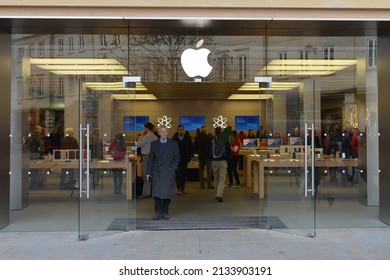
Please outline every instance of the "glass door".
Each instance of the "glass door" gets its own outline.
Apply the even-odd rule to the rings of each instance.
[[[124,95],[131,99],[134,94],[131,89],[123,85],[123,77],[128,75],[127,35],[93,35],[85,38],[85,44],[89,38],[91,52],[89,57],[85,57],[86,62],[85,69],[89,67],[87,60],[94,62],[90,68],[91,74],[79,81],[81,90],[78,95],[78,132],[79,150],[78,173],[76,186],[78,190],[78,230],[80,239],[84,239],[114,231],[135,230],[135,199],[133,189],[133,183],[135,182],[136,152],[131,148],[134,144],[134,135],[130,133],[130,129],[125,125],[124,116],[120,118],[113,113],[118,106],[125,106],[126,116],[134,116],[134,103],[124,102],[118,105],[118,98]],[[93,42],[100,42],[104,45],[93,44]]]
[[[266,217],[277,217],[281,222],[281,226],[276,229],[315,237],[317,228],[326,227],[353,227],[382,226],[378,219],[378,208],[369,206],[378,206],[377,185],[376,180],[378,171],[375,156],[377,152],[377,138],[374,114],[370,113],[376,110],[376,100],[375,71],[366,69],[367,42],[372,39],[363,37],[270,37],[267,63],[261,74],[273,77],[273,86],[286,86],[278,91],[264,90],[264,93],[272,94],[269,104],[269,112],[264,135],[272,144],[277,133],[282,138],[280,146],[272,148],[268,147],[257,164],[259,171],[259,195],[261,202],[260,212]],[[368,157],[373,159],[372,167],[366,164]],[[368,85],[371,92],[366,92]],[[372,131],[366,135],[365,131]]]
[[[316,169],[313,164],[314,142],[311,136],[313,130],[316,134],[316,126],[313,109],[316,99],[316,85],[312,78],[305,81],[292,80],[288,82],[290,88],[285,93],[268,90],[268,94],[274,94],[271,99],[267,100],[269,108],[272,109],[274,119],[268,118],[267,126],[262,133],[262,142],[266,143],[263,148],[258,151],[259,155],[258,162],[255,162],[254,169],[260,202],[261,224],[263,228],[293,232],[309,236],[315,236],[315,217],[316,206],[315,201]],[[277,85],[282,86],[283,82],[273,79],[273,88]]]

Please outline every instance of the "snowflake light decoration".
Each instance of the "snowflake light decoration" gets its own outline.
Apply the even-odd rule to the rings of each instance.
[[[157,119],[158,123],[157,127],[163,126],[161,125],[168,127],[166,128],[171,128],[171,123],[172,119],[167,117],[165,114],[164,116],[161,116],[163,117]]]
[[[213,118],[214,123],[213,126],[214,128],[218,127],[225,128],[227,127],[226,121],[227,123],[227,118],[222,117],[224,116],[219,115],[217,118]]]

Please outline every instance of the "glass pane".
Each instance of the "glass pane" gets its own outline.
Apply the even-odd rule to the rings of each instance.
[[[13,36],[12,121],[12,139],[21,139],[12,144],[12,157],[11,196],[12,220],[7,230],[79,230],[81,237],[113,230],[145,228],[154,213],[153,198],[133,198],[150,194],[142,170],[142,148],[135,146],[147,122],[170,126],[169,137],[173,137],[181,123],[194,142],[201,126],[205,124],[208,133],[214,134],[214,126],[231,126],[243,140],[253,133],[256,140],[246,139],[242,141],[238,159],[238,180],[233,176],[224,178],[223,203],[216,201],[216,182],[206,180],[213,176],[203,169],[204,189],[199,176],[200,151],[194,150],[187,165],[184,195],[178,194],[171,202],[171,216],[177,227],[205,227],[208,220],[211,228],[230,226],[249,227],[232,223],[233,219],[256,218],[256,226],[312,234],[316,227],[349,226],[378,226],[378,166],[376,58],[376,37],[316,37],[272,36],[266,39],[262,36],[232,35],[227,31],[219,35],[211,35],[217,31],[204,27],[206,36],[197,36],[199,30],[154,28],[145,34],[138,30],[128,34],[19,34]],[[182,65],[182,54],[189,49],[209,49],[207,73],[193,72],[194,62],[188,66]],[[303,162],[307,136],[304,130],[306,124],[315,126],[315,134],[319,142],[315,150],[315,159],[308,158],[307,170]],[[117,162],[108,151],[114,136],[119,133],[123,136],[126,147],[125,160]],[[71,128],[78,145],[65,149],[60,149],[67,128]],[[99,145],[102,140],[103,154],[96,157],[94,144]],[[91,153],[77,151],[86,145],[89,138]],[[313,183],[316,188],[315,196],[304,187]],[[254,82],[255,78],[271,78],[272,82]],[[93,157],[87,171],[86,153]],[[151,226],[175,227],[173,222]],[[124,181],[118,195],[118,177]],[[123,76],[132,78],[124,85]],[[83,197],[78,197],[81,186]],[[82,157],[81,169],[78,160]]]
[[[225,167],[222,185],[223,193],[218,194],[224,198],[222,203],[216,200],[218,184],[212,174],[209,160],[204,158],[209,156],[209,149],[200,143],[207,134],[213,135],[215,125],[230,126],[238,133],[241,129],[247,135],[250,128],[256,133],[261,123],[265,121],[260,113],[260,107],[264,100],[259,100],[258,89],[255,95],[255,100],[241,97],[237,100],[227,99],[234,93],[241,93],[237,90],[246,82],[251,82],[259,67],[259,48],[262,44],[262,38],[254,36],[197,36],[187,35],[185,30],[177,30],[155,29],[151,35],[132,35],[130,50],[130,70],[133,76],[142,76],[142,83],[146,89],[143,93],[152,94],[156,100],[148,100],[142,97],[136,99],[135,116],[147,116],[149,121],[156,126],[163,124],[169,127],[169,139],[176,135],[178,125],[182,124],[194,144],[193,153],[182,158],[189,158],[189,162],[184,163],[187,167],[184,184],[180,181],[182,173],[177,173],[177,195],[172,199],[170,207],[170,223],[153,223],[150,227],[179,229],[253,227],[259,227],[259,200],[253,192],[253,184],[244,180],[244,154],[253,153],[253,150],[240,150],[235,162],[230,162],[231,170],[238,169],[238,178],[233,173],[230,181]],[[196,50],[196,45],[203,38],[203,45],[199,47],[210,50],[208,62],[213,68],[209,74],[202,78],[200,71],[190,78],[194,65],[181,65],[182,54],[188,49]],[[154,213],[154,199],[138,199],[137,204],[137,227],[141,229],[148,225]],[[114,118],[119,119],[128,114],[124,101],[115,103]],[[240,115],[242,120],[248,116],[252,117],[251,122],[238,126],[236,119]],[[207,128],[203,137],[198,135],[203,125]],[[205,166],[201,173],[199,175],[199,166]],[[201,82],[194,82],[194,78],[200,78]],[[184,35],[173,35],[168,32],[183,34]],[[200,182],[202,176],[205,180]]]
[[[377,140],[372,133],[369,145],[364,132],[368,130],[367,111],[376,111],[376,88],[373,82],[376,78],[376,73],[365,71],[366,38],[336,37],[270,37],[268,41],[271,47],[268,56],[268,65],[262,70],[273,77],[273,84],[295,82],[296,86],[287,90],[275,92],[273,98],[274,105],[273,131],[286,131],[284,145],[280,147],[278,154],[267,163],[263,163],[265,167],[264,176],[265,197],[262,206],[263,213],[276,213],[287,226],[286,230],[306,234],[319,227],[353,227],[380,226],[377,207],[367,207],[371,200],[371,206],[377,206],[374,193],[377,188],[373,174],[378,171],[376,167],[367,169],[366,159],[377,155]],[[305,171],[300,151],[294,153],[291,139],[295,143],[294,131],[298,129],[302,132],[305,123],[314,123],[316,140],[314,178],[311,175],[311,157],[308,163],[309,170]],[[333,60],[322,60],[322,53],[318,51],[331,44]],[[317,190],[316,196],[305,196],[305,179],[310,187],[312,179]],[[304,50],[307,55],[307,60],[303,61],[293,57],[299,49]],[[281,51],[288,53],[288,60],[277,60]],[[302,145],[305,141],[306,135],[301,133],[298,138]],[[367,180],[374,180],[372,184],[367,184]],[[265,154],[263,161],[267,161]]]
[[[19,166],[20,171],[13,174],[14,209],[19,211],[12,212],[13,221],[7,230],[34,230],[53,231],[64,230],[79,231],[81,238],[97,233],[102,234],[112,231],[135,229],[135,210],[133,196],[128,194],[132,189],[134,176],[126,176],[135,173],[135,165],[129,163],[130,151],[126,151],[126,160],[121,163],[123,182],[123,194],[119,196],[114,195],[113,166],[106,150],[111,142],[112,136],[123,129],[115,126],[115,120],[111,120],[112,95],[115,91],[102,87],[102,83],[122,83],[122,76],[127,74],[127,40],[123,41],[124,45],[107,44],[104,48],[95,44],[100,36],[91,34],[73,35],[54,34],[36,35],[24,35],[14,35],[13,48],[15,54],[13,84],[18,88],[13,90],[13,129],[21,141],[23,149],[15,149],[12,158],[13,164]],[[78,151],[86,145],[87,133],[84,129],[88,123],[90,127],[90,154],[93,158],[89,163],[91,169],[87,172],[86,151]],[[89,198],[85,197],[87,189],[86,174],[90,174]],[[81,167],[82,179],[79,175],[80,165],[78,160],[82,161]],[[106,35],[107,42],[115,37]],[[83,197],[78,195],[83,186]],[[125,135],[125,140],[129,141],[130,137]],[[29,51],[19,51],[27,47]],[[130,113],[134,108],[127,108]],[[80,42],[74,42],[75,38]]]

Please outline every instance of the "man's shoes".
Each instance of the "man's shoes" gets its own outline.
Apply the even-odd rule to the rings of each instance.
[[[241,185],[239,184],[237,184],[232,187],[237,188],[241,187]]]
[[[161,214],[156,212],[153,218],[153,220],[159,220],[161,218]]]
[[[218,197],[217,195],[216,200],[219,202],[223,202],[223,198],[222,197]]]
[[[170,219],[169,215],[165,213],[163,213],[162,216],[163,219],[166,220]]]

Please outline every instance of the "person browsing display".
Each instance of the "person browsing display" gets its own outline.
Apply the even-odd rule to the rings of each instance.
[[[117,133],[114,138],[109,147],[108,153],[111,155],[114,161],[120,161],[124,159],[126,154],[126,146],[124,141],[123,136],[121,133]],[[113,168],[112,171],[113,175],[114,187],[114,194],[121,194],[122,185],[123,181],[123,169],[121,168]]]
[[[186,132],[184,126],[180,124],[177,128],[177,131],[172,138],[172,140],[176,141],[178,144],[180,156],[180,162],[176,174],[176,180],[177,194],[180,195],[185,194],[185,187],[187,172],[188,163],[194,155],[193,148],[193,144],[192,139],[190,135],[185,133]]]
[[[213,189],[212,182],[212,175],[211,162],[209,154],[210,149],[211,137],[207,134],[207,130],[206,126],[202,126],[198,135],[195,137],[193,145],[194,145],[194,151],[198,154],[199,164],[199,178],[201,190],[205,188],[205,184],[204,171],[206,168],[207,176],[207,189]]]
[[[152,181],[153,186],[152,191],[152,195],[154,198],[155,203],[154,207],[155,213],[153,220],[165,219],[169,219],[169,208],[172,198],[176,195],[175,184],[175,176],[180,160],[179,148],[177,142],[172,140],[168,139],[168,129],[164,126],[159,126],[158,133],[160,138],[152,142],[151,144],[147,169],[146,174],[147,179]]]
[[[144,124],[144,130],[137,142],[137,147],[141,148],[141,156],[142,154],[141,164],[143,180],[143,188],[142,195],[137,198],[141,198],[150,197],[151,193],[151,182],[148,181],[145,175],[146,175],[146,171],[148,164],[148,160],[150,151],[151,143],[159,138],[154,134],[153,129],[154,131],[154,125],[149,122]]]
[[[228,159],[228,168],[227,170],[229,182],[229,187],[240,187],[240,181],[238,171],[238,166],[240,154],[239,151],[240,151],[241,143],[240,139],[239,139],[237,131],[233,131],[231,136],[229,140],[230,143],[231,155]],[[236,182],[235,186],[233,183],[233,175]]]
[[[72,149],[76,149],[80,148],[78,142],[74,136],[74,132],[73,128],[66,128],[65,131],[65,136],[61,139],[60,144],[60,148],[65,150]],[[60,184],[60,189],[73,189],[74,185],[76,181],[74,177],[74,171],[73,167],[68,169],[62,169],[61,171]]]
[[[216,200],[219,202],[223,202],[223,196],[225,179],[227,171],[228,164],[227,163],[228,158],[231,156],[229,140],[228,141],[227,133],[231,134],[231,127],[226,128],[222,133],[222,127],[215,127],[215,134],[211,141],[210,148],[210,156],[212,163],[212,167],[214,179],[214,185],[216,189]]]

